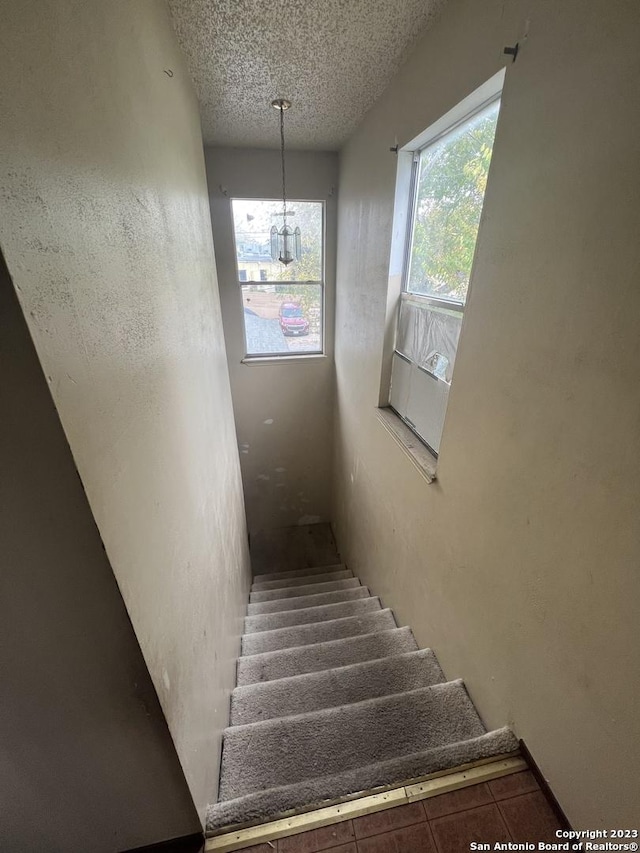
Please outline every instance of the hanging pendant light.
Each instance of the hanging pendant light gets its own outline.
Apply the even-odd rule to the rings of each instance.
[[[282,213],[283,225],[279,230],[275,225],[271,229],[271,256],[274,261],[278,261],[287,266],[294,261],[300,260],[301,254],[301,234],[299,226],[294,229],[287,223],[287,217],[293,216],[295,212],[287,210],[285,154],[284,112],[291,107],[291,102],[283,98],[278,98],[271,101],[272,106],[280,112],[281,161],[283,209]]]

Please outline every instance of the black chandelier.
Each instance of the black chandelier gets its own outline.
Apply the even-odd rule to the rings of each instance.
[[[296,212],[287,210],[285,152],[284,114],[291,106],[291,101],[283,98],[278,98],[271,102],[272,106],[280,112],[281,161],[282,179],[282,189],[283,209],[282,213],[283,225],[279,230],[275,225],[271,229],[270,243],[272,259],[288,266],[291,262],[300,260],[301,254],[301,233],[299,227],[291,228],[287,221],[287,217],[293,216]]]

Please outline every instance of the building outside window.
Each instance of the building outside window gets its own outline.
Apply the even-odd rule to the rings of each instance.
[[[300,227],[302,238],[300,259],[286,266],[271,257],[270,239],[272,226],[282,227],[282,200],[232,199],[232,208],[239,293],[243,307],[246,358],[323,354],[324,257],[324,203],[313,201],[292,201],[287,204],[292,214],[286,218],[292,227]]]

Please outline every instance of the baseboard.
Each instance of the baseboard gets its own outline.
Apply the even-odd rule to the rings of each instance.
[[[563,829],[569,830],[573,829],[547,781],[540,770],[531,753],[524,741],[520,738],[519,743],[520,750],[523,758],[526,762],[530,771],[536,780]]]
[[[205,840],[203,833],[196,833],[191,835],[173,839],[142,847],[132,848],[122,853],[203,853]]]
[[[527,764],[517,752],[478,761],[410,780],[403,783],[377,789],[373,792],[362,792],[318,809],[290,815],[264,824],[242,827],[226,827],[215,834],[207,833],[204,853],[230,853],[251,846],[269,842],[282,837],[298,834],[353,818],[439,795],[527,769]]]

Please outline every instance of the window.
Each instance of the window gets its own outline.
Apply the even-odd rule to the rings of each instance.
[[[271,258],[270,238],[272,226],[282,227],[282,200],[233,199],[232,204],[237,272],[243,307],[246,358],[319,354],[323,353],[324,255],[324,203],[312,201],[289,201],[292,218],[287,217],[288,224],[301,229],[301,257],[287,266]]]
[[[390,405],[437,457],[470,279],[500,103],[498,90],[487,100],[486,91],[478,90],[484,97],[479,105],[477,93],[468,100],[477,102],[472,106],[465,102],[436,125],[432,134],[423,134],[422,145],[414,150],[405,259],[391,376]]]

